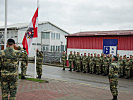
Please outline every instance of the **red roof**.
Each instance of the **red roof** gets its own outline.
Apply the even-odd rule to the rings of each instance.
[[[66,37],[74,37],[77,36],[75,37],[82,36],[112,36],[116,35],[114,36],[120,35],[118,36],[123,35],[133,35],[133,30],[117,30],[115,31],[92,31],[84,32],[80,32],[72,34],[66,35]]]

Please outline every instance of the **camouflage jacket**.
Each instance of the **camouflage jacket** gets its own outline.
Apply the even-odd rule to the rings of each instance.
[[[125,67],[126,69],[130,69],[132,65],[132,62],[130,60],[125,62]]]
[[[27,66],[28,62],[28,55],[26,51],[27,50],[23,50],[22,48],[21,53],[22,51],[21,56],[21,61],[25,62]]]
[[[63,54],[62,57],[62,61],[66,61],[67,58],[66,54]]]
[[[76,61],[76,54],[73,54],[73,61]]]
[[[102,66],[108,66],[109,64],[109,60],[107,58],[103,58],[102,64],[104,65]]]
[[[73,60],[73,55],[71,54],[69,54],[68,58],[69,62],[72,62]]]
[[[101,58],[100,57],[96,57],[96,66],[100,66],[102,62]]]
[[[79,63],[77,64],[81,63],[81,57],[82,56],[78,55],[76,57],[76,63]]]
[[[119,66],[120,65],[116,62],[112,62],[109,67],[109,73],[108,78],[112,80],[117,80],[118,78]]]
[[[17,50],[12,49],[14,48],[9,47],[8,46],[5,50],[1,51],[1,76],[3,77],[9,75],[17,76],[18,74],[18,63],[20,56],[20,52]]]
[[[94,64],[93,57],[90,57],[90,61],[89,64],[92,65]]]
[[[36,61],[37,65],[42,65],[43,63],[43,53],[40,51],[39,50],[36,54],[37,58],[36,59],[37,63]]]
[[[83,56],[83,64],[87,64],[88,62],[88,57],[87,56]]]
[[[120,58],[118,62],[120,66],[124,66],[124,61],[121,59]]]

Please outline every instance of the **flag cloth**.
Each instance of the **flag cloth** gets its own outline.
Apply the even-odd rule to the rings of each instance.
[[[23,46],[23,48],[25,48],[28,55],[29,53],[29,52],[32,42],[33,38],[37,38],[38,36],[38,32],[37,34],[38,30],[38,9],[37,7],[35,14],[34,12],[34,17],[33,15],[32,20],[28,27],[27,31],[26,31],[22,42]]]

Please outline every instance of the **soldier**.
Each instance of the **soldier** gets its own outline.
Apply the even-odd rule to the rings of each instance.
[[[119,71],[119,76],[120,78],[123,77],[124,73],[123,75],[124,70],[123,69],[124,62],[122,58],[122,56],[120,56],[120,59],[118,61],[120,66]]]
[[[83,73],[89,72],[88,71],[88,66],[87,68],[88,60],[88,56],[87,58],[86,53],[84,53],[83,60]]]
[[[73,71],[77,70],[76,61],[76,52],[74,50],[73,59]]]
[[[77,70],[76,72],[80,72],[81,70],[81,66],[80,68],[81,64],[81,57],[79,52],[77,52],[76,60]]]
[[[125,78],[128,79],[130,78],[130,72],[132,64],[132,62],[131,62],[129,57],[127,57],[127,59],[125,63]]]
[[[94,74],[96,71],[96,60],[97,56],[96,55],[98,54],[94,53],[93,61],[94,65]]]
[[[90,59],[90,53],[88,53],[88,73],[90,70],[90,65],[89,67]]]
[[[123,57],[123,68],[124,72],[123,70],[123,76],[125,76],[125,65],[127,58],[125,54]]]
[[[64,51],[62,55],[62,58],[63,70],[65,70],[66,63],[67,55],[66,57],[66,52]]]
[[[94,65],[93,58],[93,54],[91,54],[89,66],[90,68],[90,74],[94,73]]]
[[[117,88],[118,82],[118,74],[119,68],[119,64],[117,63],[118,59],[115,55],[112,59],[112,62],[109,67],[109,75],[108,75],[110,86],[110,90],[113,96],[113,99],[111,100],[117,100],[118,92]]]
[[[68,57],[69,65],[70,70],[68,71],[72,71],[72,66],[73,58],[72,51],[70,51],[70,53]]]
[[[82,73],[83,69],[83,55],[81,54],[80,66],[80,70]]]
[[[36,54],[36,58],[37,56],[36,61],[36,70],[38,77],[36,78],[41,79],[42,74],[42,70],[43,58],[43,53],[37,49]]]
[[[102,61],[100,57],[100,54],[98,54],[96,58],[96,73],[97,75],[101,74],[101,65]]]
[[[101,62],[101,73],[103,73],[103,62]],[[104,54],[102,52],[101,54],[101,60],[103,61],[104,58]]]
[[[118,61],[120,59],[120,55],[118,54],[117,53]]]
[[[12,100],[16,100],[16,96],[18,81],[18,68],[19,54],[20,54],[17,50],[13,49],[15,48],[15,41],[12,39],[8,39],[7,43],[7,47],[6,49],[1,51],[1,59],[2,63],[1,74],[1,84],[2,96],[2,100],[8,100],[8,94],[10,94],[10,95],[9,99]]]
[[[25,48],[23,48],[21,52],[22,52],[22,57],[21,55],[22,60],[21,65],[21,79],[27,79],[25,78],[27,69],[28,61],[28,56]]]
[[[133,56],[131,54],[130,56],[130,62],[132,63],[131,68],[131,77],[133,77]]]
[[[108,74],[109,61],[106,56],[106,54],[104,54],[104,57],[102,63],[103,64],[102,71],[103,69],[103,74],[104,76]]]

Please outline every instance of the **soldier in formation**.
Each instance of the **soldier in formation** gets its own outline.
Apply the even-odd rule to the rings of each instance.
[[[62,58],[63,70],[65,70],[66,63],[67,55],[66,57],[66,52],[64,51],[62,55]]]
[[[42,74],[42,70],[43,58],[43,54],[41,50],[40,52],[37,48],[36,57],[37,57],[36,60],[36,69],[38,77],[36,78],[41,79]]]
[[[89,53],[88,52],[88,57],[85,52],[84,55],[80,55],[80,54],[78,51],[76,55],[75,51],[73,55],[71,51],[68,57],[69,62],[69,66],[70,70],[71,71],[73,67],[73,71],[87,73],[94,74],[94,73],[98,75],[101,74],[105,76],[109,74],[109,67],[112,62],[112,54],[107,55],[102,53],[101,52],[101,57],[100,54],[98,54],[94,53],[94,55]],[[126,57],[126,55],[123,56],[123,57],[118,54],[117,55],[118,61],[117,61],[120,67],[119,68],[119,76],[120,78],[123,77],[128,79],[129,78],[133,77],[133,57],[131,54],[130,57]]]

